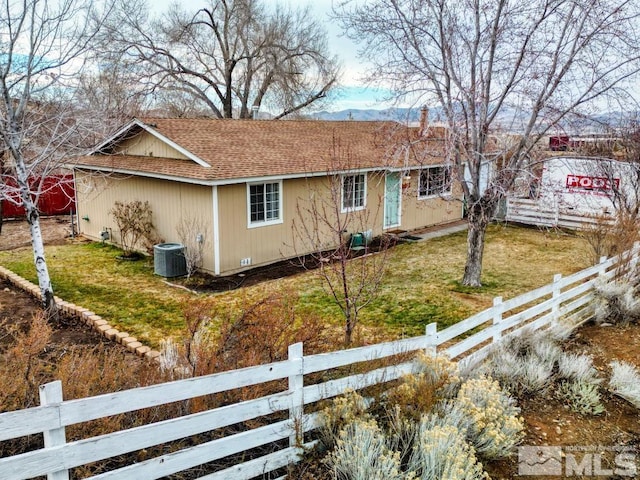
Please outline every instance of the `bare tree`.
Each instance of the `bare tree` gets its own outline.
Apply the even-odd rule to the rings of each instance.
[[[632,119],[620,127],[615,135],[610,134],[610,145],[616,146],[609,152],[609,158],[596,157],[589,165],[593,166],[584,173],[593,176],[595,180],[601,180],[599,184],[600,188],[595,189],[595,194],[608,198],[611,203],[610,214],[604,214],[597,217],[594,224],[584,229],[583,236],[592,249],[596,263],[602,255],[609,256],[619,254],[626,251],[632,247],[634,243],[640,240],[640,126],[637,119]],[[612,159],[615,153],[618,159]]]
[[[385,83],[415,102],[436,104],[450,133],[450,154],[456,176],[462,186],[469,224],[466,262],[463,280],[464,285],[480,286],[485,232],[500,201],[511,188],[519,172],[526,164],[535,144],[554,126],[560,124],[576,113],[588,113],[598,100],[602,106],[606,97],[629,94],[624,90],[638,70],[638,17],[640,4],[632,0],[535,0],[528,2],[512,0],[373,0],[365,4],[348,0],[338,6],[335,13],[350,37],[364,44],[363,55],[373,63],[370,79]],[[509,142],[496,141],[494,136],[506,130],[518,132]]]
[[[108,56],[114,56],[126,62],[128,69],[135,69],[150,91],[171,91],[188,97],[206,107],[209,114],[217,118],[253,118],[253,110],[266,106],[275,111],[276,119],[294,113],[326,97],[337,80],[338,71],[335,58],[328,55],[326,33],[310,13],[309,8],[293,10],[279,6],[268,10],[260,0],[210,0],[208,6],[194,12],[181,9],[176,2],[162,18],[150,19],[143,3],[122,0],[120,11],[103,43]]]
[[[143,115],[147,110],[149,100],[143,89],[138,85],[135,76],[131,73],[123,70],[122,65],[118,63],[112,63],[107,65],[99,65],[95,68],[87,71],[83,71],[78,80],[75,93],[75,104],[76,116],[83,118],[84,123],[91,124],[86,128],[90,135],[86,139],[89,147],[95,146],[127,122],[133,117]]]
[[[53,291],[46,261],[37,205],[37,199],[43,191],[45,178],[58,170],[73,148],[81,144],[84,133],[78,121],[72,114],[71,102],[67,100],[74,90],[71,81],[83,64],[83,57],[90,44],[95,25],[89,18],[92,2],[83,0],[26,0],[19,2],[4,0],[0,7],[0,95],[0,141],[7,152],[0,196],[9,201],[17,195],[26,212],[26,219],[30,227],[35,266],[44,307],[53,315],[55,311]]]
[[[176,227],[178,237],[185,248],[184,254],[188,279],[202,267],[205,247],[206,240],[204,232],[206,231],[206,225],[203,219],[199,216],[186,215],[181,217]]]
[[[374,299],[381,286],[386,265],[389,237],[383,236],[377,239],[377,244],[373,248],[370,226],[376,223],[380,213],[381,200],[367,203],[365,196],[364,174],[351,171],[348,148],[342,147],[338,140],[334,140],[331,162],[332,167],[325,180],[313,180],[308,189],[308,197],[298,199],[293,227],[294,247],[303,263],[319,275],[326,293],[333,299],[345,318],[345,343],[351,343],[354,330],[357,325],[360,311]],[[384,174],[369,173],[367,182],[384,181]]]

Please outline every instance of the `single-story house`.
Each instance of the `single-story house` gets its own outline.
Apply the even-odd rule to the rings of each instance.
[[[368,230],[374,236],[387,232],[408,231],[458,220],[463,216],[460,196],[451,179],[451,170],[446,160],[442,129],[412,128],[393,122],[325,121],[299,120],[284,121],[136,118],[74,163],[79,233],[96,241],[107,236],[117,244],[120,235],[109,212],[117,201],[149,201],[158,235],[164,242],[180,242],[177,227],[179,220],[186,217],[197,220],[197,237],[204,247],[203,270],[216,275],[224,275],[310,253],[312,246],[295,237],[301,223],[308,227],[314,222],[304,216],[311,212],[310,204],[322,200],[324,212],[331,199],[337,204],[336,215],[360,217],[360,224],[346,222],[345,234]]]

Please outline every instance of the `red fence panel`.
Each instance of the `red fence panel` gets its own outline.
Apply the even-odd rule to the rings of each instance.
[[[73,179],[73,175],[53,175],[42,179],[41,192],[37,200],[37,205],[39,210],[42,215],[63,215],[75,211],[75,192]],[[2,203],[2,214],[4,218],[17,217],[22,217],[26,214],[23,206],[1,199]],[[30,184],[34,186],[33,189],[37,191],[37,186],[41,178],[35,177],[30,180]],[[14,186],[15,181],[7,181],[7,184]]]

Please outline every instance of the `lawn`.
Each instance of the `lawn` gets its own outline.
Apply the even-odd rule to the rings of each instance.
[[[361,312],[361,321],[369,331],[385,337],[423,334],[425,324],[436,321],[443,328],[491,305],[493,297],[500,295],[506,299],[550,282],[555,273],[569,274],[588,266],[588,251],[585,243],[578,237],[560,232],[494,225],[489,228],[484,259],[483,288],[471,289],[459,285],[466,253],[466,232],[421,242],[398,245],[391,250],[386,273],[379,296]],[[89,309],[102,316],[118,329],[126,331],[155,348],[163,338],[180,335],[183,327],[182,302],[193,302],[196,295],[168,285],[160,277],[153,275],[153,263],[150,259],[133,262],[117,260],[120,250],[100,243],[72,243],[46,247],[47,259],[56,295]],[[323,290],[319,279],[311,271],[298,275],[216,295],[217,304],[234,305],[288,289],[297,293],[300,314],[311,311],[332,323],[340,323],[340,313]],[[31,249],[24,248],[8,252],[0,252],[0,264],[32,281],[36,281]]]

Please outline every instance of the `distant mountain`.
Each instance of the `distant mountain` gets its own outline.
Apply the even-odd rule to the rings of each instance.
[[[322,111],[311,113],[307,117],[318,120],[342,121],[347,120],[368,121],[393,120],[403,122],[418,122],[420,113],[419,109],[399,108],[389,108],[387,109],[349,109],[338,111]]]
[[[362,121],[376,121],[391,120],[405,123],[418,124],[420,116],[420,108],[388,108],[386,109],[347,109],[339,111],[320,111],[309,114],[308,118],[318,120],[341,121],[349,120]],[[597,115],[570,119],[566,119],[560,129],[574,134],[606,131],[607,129],[629,126],[629,118],[639,118],[638,113],[610,112],[604,112]],[[521,131],[529,117],[514,109],[504,109],[497,118],[496,125],[501,125],[505,131],[516,132]],[[441,109],[430,107],[429,112],[429,123],[442,121]]]

